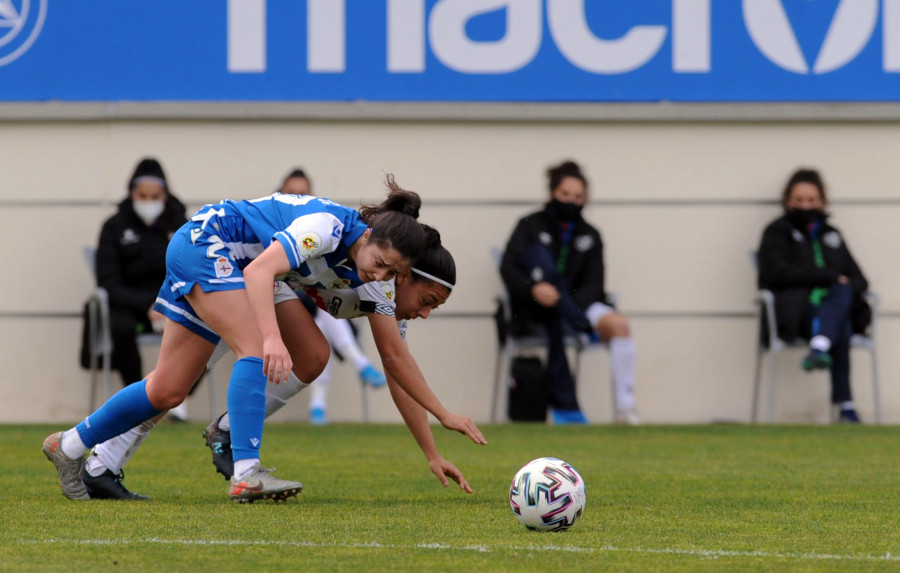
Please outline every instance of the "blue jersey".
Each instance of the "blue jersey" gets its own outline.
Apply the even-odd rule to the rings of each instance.
[[[200,229],[218,236],[228,250],[234,263],[242,269],[276,239],[281,243],[287,255],[292,271],[288,274],[292,282],[329,289],[355,287],[361,284],[354,265],[348,258],[349,247],[358,240],[367,228],[356,211],[323,198],[306,195],[292,195],[276,193],[266,197],[242,201],[225,200],[217,205],[208,205],[191,218],[192,222],[200,223]]]
[[[197,314],[184,297],[197,285],[205,292],[241,289],[245,287],[243,269],[276,240],[283,246],[292,270],[283,277],[299,285],[329,289],[353,288],[361,285],[355,266],[349,258],[349,249],[367,230],[357,211],[318,197],[277,193],[267,197],[243,201],[226,200],[218,204],[204,206],[173,236],[166,253],[167,275],[154,309],[216,344],[219,337]]]

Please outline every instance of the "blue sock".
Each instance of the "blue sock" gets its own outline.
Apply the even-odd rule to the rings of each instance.
[[[79,436],[87,448],[92,448],[96,445],[125,432],[160,413],[149,401],[145,388],[146,379],[127,386],[115,394],[100,408],[91,414],[76,426]]]
[[[233,367],[228,389],[227,402],[229,415],[233,457],[233,461],[258,458],[262,439],[265,415],[265,392],[267,378],[263,371],[263,360],[255,357],[248,357],[237,360]]]

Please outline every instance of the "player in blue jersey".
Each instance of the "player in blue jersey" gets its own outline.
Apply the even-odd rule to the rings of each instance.
[[[303,484],[275,478],[258,463],[265,408],[265,382],[283,383],[293,369],[302,380],[312,380],[321,372],[329,352],[327,343],[303,307],[291,310],[291,322],[304,341],[296,367],[281,335],[275,313],[272,286],[274,278],[287,275],[305,285],[325,288],[354,287],[366,282],[390,279],[417,259],[424,243],[424,232],[416,220],[421,202],[417,194],[400,189],[389,175],[387,201],[355,211],[320,198],[278,194],[250,201],[228,201],[204,207],[174,236],[167,253],[167,277],[156,306],[168,318],[156,369],[144,380],[126,387],[74,428],[47,436],[42,449],[46,457],[56,465],[64,495],[70,499],[89,499],[82,480],[84,455],[91,447],[128,430],[182,402],[222,336],[238,357],[230,379],[228,396],[235,467],[228,493],[234,501],[279,500],[298,494]],[[448,413],[424,383],[406,390],[447,427],[484,440],[470,419]]]
[[[407,320],[428,317],[431,312],[447,300],[456,281],[456,269],[452,255],[441,244],[439,232],[425,224],[427,243],[425,251],[413,268],[402,272],[390,282],[368,283],[356,288],[333,291],[309,288],[309,294],[325,309],[329,309],[343,319],[368,314],[370,322],[379,324],[372,330],[384,361],[395,365],[388,373],[389,386],[394,401],[424,454],[431,470],[446,487],[452,478],[467,493],[473,492],[463,474],[437,451],[425,409],[403,389],[423,377],[406,345]],[[96,446],[92,452],[90,463],[101,464],[112,473],[118,473],[152,428],[151,422]],[[226,413],[214,420],[204,432],[207,446],[211,448],[216,469],[228,479],[233,475],[230,427],[230,416]],[[279,280],[275,286],[276,312],[283,337],[293,341],[288,347],[293,354],[302,350],[302,339],[290,335],[295,328],[290,319],[292,305],[297,304],[297,296],[287,283]],[[287,400],[308,386],[292,373],[286,383],[266,386],[266,418],[285,405]],[[136,499],[120,483],[118,499]],[[220,344],[216,353],[220,358],[228,348]]]

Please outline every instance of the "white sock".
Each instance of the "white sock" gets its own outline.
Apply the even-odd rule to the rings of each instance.
[[[632,338],[616,337],[611,339],[609,343],[610,355],[610,364],[616,399],[616,409],[620,411],[629,410],[634,407],[635,356],[635,345]]]
[[[809,345],[811,349],[818,350],[824,352],[829,352],[831,345],[831,341],[826,337],[822,335],[816,335],[811,338]]]
[[[122,434],[95,446],[86,462],[86,472],[95,477],[101,475],[104,471],[108,470],[117,475],[130,459],[146,438],[155,425],[152,420],[148,420]]]
[[[60,446],[63,453],[69,458],[75,460],[82,458],[87,453],[88,449],[80,437],[76,428],[72,428],[64,432],[60,440]]]
[[[841,403],[840,405],[840,409],[842,410],[846,410],[855,409],[854,403],[851,399],[850,401],[846,401]]]
[[[309,385],[312,393],[310,403],[310,409],[319,408],[323,410],[327,410],[327,399],[329,386],[332,360],[329,359],[321,375]]]
[[[259,458],[255,458],[249,459],[238,460],[234,462],[234,477],[238,479],[242,478],[250,472],[255,464],[259,464],[260,462]]]
[[[338,319],[325,312],[318,312],[315,319],[317,324],[332,347],[346,359],[352,363],[358,372],[371,364],[360,348],[348,321],[344,319]]]

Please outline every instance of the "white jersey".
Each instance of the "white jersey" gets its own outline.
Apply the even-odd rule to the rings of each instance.
[[[391,281],[366,283],[354,288],[327,290],[300,284],[298,288],[315,301],[316,305],[336,318],[353,318],[363,316],[367,314],[378,314],[390,316],[395,316],[395,282],[393,278]],[[297,297],[290,285],[282,281],[275,281],[275,304]],[[397,321],[402,340],[406,342],[407,320]]]

